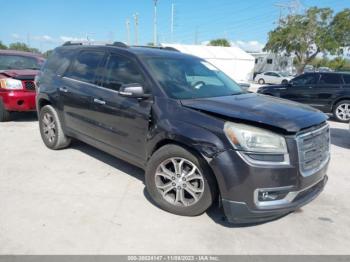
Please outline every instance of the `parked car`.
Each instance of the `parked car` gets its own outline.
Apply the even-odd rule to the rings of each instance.
[[[332,69],[331,69],[327,67],[319,67],[318,70],[318,72],[332,72]]]
[[[122,44],[90,46],[69,43],[55,49],[37,78],[38,92],[36,99],[41,137],[47,147],[54,150],[68,147],[72,138],[80,140],[135,165],[145,169],[145,184],[151,199],[164,210],[178,215],[195,216],[204,212],[220,197],[228,221],[240,223],[269,220],[288,213],[311,201],[321,192],[327,181],[327,169],[330,157],[329,144],[329,129],[326,115],[308,106],[258,94],[245,92],[231,79],[205,60],[178,52],[153,48],[131,47]]]
[[[342,122],[346,122],[350,120],[350,75],[349,73],[319,72],[321,73],[307,73],[299,76],[290,81],[288,85],[265,86],[258,89],[258,93],[279,97],[291,100],[310,105],[326,113],[332,113],[337,120]]]
[[[288,75],[287,73],[271,71],[267,72],[266,72],[258,74],[255,77],[255,81],[256,81],[260,84],[287,84],[293,77]]]
[[[10,113],[16,111],[35,111],[35,90],[34,79],[45,59],[36,54],[25,52],[2,50],[0,50],[0,122],[6,121],[10,119]]]

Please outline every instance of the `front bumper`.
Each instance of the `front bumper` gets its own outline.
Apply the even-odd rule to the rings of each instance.
[[[4,105],[4,106],[7,111],[36,111],[35,96],[36,95],[35,91],[17,90],[19,91],[0,91],[0,100],[1,98]]]
[[[253,210],[248,207],[246,203],[241,202],[237,202],[223,199],[222,202],[225,214],[229,222],[238,224],[242,223],[254,223],[268,221],[277,218],[294,211],[299,208],[307,204],[317,197],[323,190],[328,180],[326,175],[322,180],[317,183],[309,188],[304,189],[299,191],[293,191],[297,194],[294,201],[288,204],[282,205],[269,210]]]
[[[326,173],[328,166],[328,162],[320,169],[312,175],[305,177],[302,176],[299,170],[297,153],[290,155],[290,164],[282,166],[272,166],[262,167],[251,165],[244,161],[236,151],[232,150],[227,150],[217,155],[210,163],[210,165],[217,179],[225,214],[229,222],[236,223],[252,223],[266,221],[282,216],[297,209],[311,201],[318,196],[323,189],[327,181]],[[272,201],[267,205],[262,205],[257,199],[257,192],[272,190],[278,191],[283,190],[287,193],[285,201]],[[297,152],[296,147],[290,144],[291,152]]]

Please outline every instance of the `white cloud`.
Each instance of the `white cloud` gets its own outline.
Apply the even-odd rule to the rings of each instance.
[[[44,35],[40,36],[34,36],[33,39],[39,41],[44,42],[48,42],[50,43],[55,42],[54,38],[50,37],[52,36],[47,35]]]
[[[265,46],[264,44],[260,42],[255,40],[250,41],[246,41],[236,40],[238,41],[233,41],[232,40],[231,45],[236,46],[246,51],[253,52],[261,52],[264,46]]]
[[[60,40],[63,42],[72,41],[84,41],[88,40],[86,38],[76,37],[64,36],[60,36]],[[93,41],[93,39],[90,39],[90,41]]]
[[[16,33],[12,33],[11,36],[11,37],[15,39],[19,39],[22,37],[20,35]]]

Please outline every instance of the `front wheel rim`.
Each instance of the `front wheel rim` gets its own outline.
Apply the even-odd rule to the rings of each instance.
[[[164,161],[157,167],[155,177],[155,184],[158,191],[164,199],[169,203],[176,206],[186,207],[191,206],[195,204],[200,200],[204,193],[204,179],[202,173],[196,165],[190,161],[183,158],[177,157],[173,157],[175,158],[170,158]]]
[[[56,124],[54,119],[52,115],[48,113],[45,113],[42,119],[42,123],[43,133],[48,142],[53,143],[56,137]]]
[[[350,120],[350,104],[346,103],[342,104],[340,104],[336,109],[336,114],[337,118],[343,121],[345,121]]]

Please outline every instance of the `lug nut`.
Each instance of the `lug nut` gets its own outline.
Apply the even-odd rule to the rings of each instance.
[[[177,189],[180,190],[181,188],[181,186],[178,186]]]
[[[186,184],[183,184],[184,189],[186,186]]]
[[[186,178],[184,177],[181,179],[184,181],[186,181]]]
[[[174,182],[173,181],[172,186],[176,186],[176,183]]]
[[[177,177],[180,178],[180,174],[178,174]]]
[[[172,180],[175,180],[176,179],[174,175],[172,178]]]

